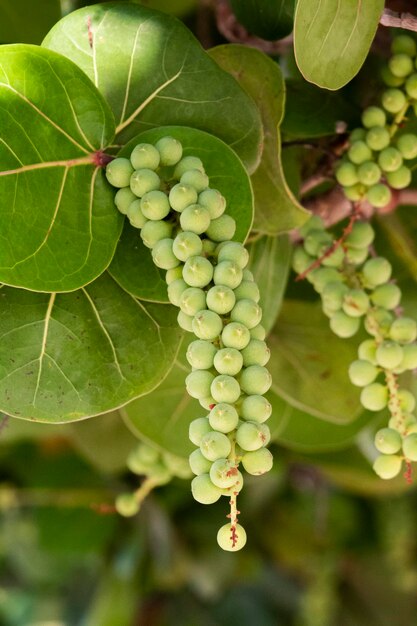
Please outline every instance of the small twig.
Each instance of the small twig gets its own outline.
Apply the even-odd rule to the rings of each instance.
[[[413,31],[417,31],[417,16],[410,13],[400,12],[393,11],[385,8],[380,19],[380,24],[387,27],[394,27],[401,28]]]

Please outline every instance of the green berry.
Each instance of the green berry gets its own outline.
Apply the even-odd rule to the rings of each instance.
[[[210,395],[208,397],[202,398],[198,400],[200,405],[205,409],[209,411],[210,411],[213,406],[215,405],[215,401],[213,397]]]
[[[345,240],[345,245],[355,248],[368,248],[372,243],[374,239],[375,235],[374,229],[372,227],[368,222],[362,221],[356,221],[353,226],[351,232],[347,236]]]
[[[376,460],[373,465],[374,470],[377,475],[381,478],[386,480],[391,479],[398,475],[401,470],[402,462],[402,458],[396,455],[380,455]]]
[[[154,190],[145,194],[140,201],[140,206],[143,214],[147,219],[154,220],[161,220],[167,216],[170,211],[170,207],[168,199],[164,192],[158,190]]]
[[[227,261],[222,261],[216,265],[213,275],[213,281],[216,285],[220,285],[228,287],[231,289],[235,289],[241,283],[242,279],[242,270],[235,262],[226,260]]]
[[[385,85],[389,87],[397,87],[403,85],[404,81],[404,78],[400,78],[393,75],[389,68],[387,66],[383,66],[381,69],[380,74],[381,72],[381,77]]]
[[[255,451],[267,445],[270,439],[269,427],[262,423],[246,421],[239,426],[236,432],[236,443],[245,451]]]
[[[303,273],[311,266],[314,261],[314,257],[308,254],[307,253],[302,246],[297,246],[294,251],[292,261],[292,267],[295,272],[299,274]],[[254,284],[253,282],[248,284]]]
[[[150,221],[145,224],[141,230],[140,235],[143,242],[148,248],[153,248],[158,241],[168,238],[170,238],[172,231],[172,225],[168,222],[162,221]]]
[[[248,395],[263,395],[268,391],[272,383],[272,378],[270,373],[265,367],[258,365],[251,365],[243,370],[240,377],[240,384],[242,391]]]
[[[237,380],[231,376],[222,374],[216,377],[215,377],[211,385],[210,392],[215,401],[219,403],[227,403],[232,404],[239,399],[241,392],[240,386]]]
[[[236,223],[233,217],[227,214],[223,214],[218,218],[212,220],[209,226],[206,231],[207,236],[212,240],[216,242],[220,242],[227,241],[232,239],[235,233],[236,229]]]
[[[211,504],[215,502],[220,498],[222,494],[221,489],[213,484],[210,478],[209,474],[204,473],[196,476],[191,482],[191,489],[193,497],[196,501],[202,504]]]
[[[187,361],[193,368],[200,369],[209,369],[213,367],[214,357],[217,351],[216,347],[211,342],[204,340],[195,340],[189,344],[186,354]]]
[[[371,335],[377,337],[383,336],[387,335],[393,320],[393,316],[386,308],[380,307],[371,309],[367,314],[364,322],[365,330]],[[376,352],[375,355],[376,358]]]
[[[415,73],[414,73],[407,78],[405,85],[405,90],[408,96],[413,99],[417,98],[417,74]]]
[[[366,129],[361,127],[359,128],[354,129],[350,132],[349,139],[350,144],[354,143],[356,141],[360,140],[364,140],[366,136]]]
[[[365,128],[371,128],[376,126],[384,127],[386,123],[386,115],[383,109],[379,107],[371,106],[366,108],[363,112],[361,117],[362,123]]]
[[[141,229],[147,223],[147,218],[143,214],[140,207],[141,200],[136,198],[129,206],[126,214],[130,222],[133,227]]]
[[[192,443],[199,447],[204,436],[212,431],[209,421],[207,417],[202,417],[194,420],[190,423],[189,428],[189,438]]]
[[[214,366],[216,370],[219,374],[223,374],[227,375],[234,376],[239,373],[242,368],[243,364],[243,358],[242,353],[234,348],[221,348],[216,354],[214,358]]]
[[[232,529],[232,525],[229,523],[221,527],[218,532],[217,537],[217,543],[223,550],[228,551],[234,552],[239,550],[243,548],[246,543],[247,539],[246,533],[243,527],[239,524],[236,524]]]
[[[234,348],[240,350],[244,349],[248,344],[251,338],[251,334],[247,327],[242,324],[233,322],[226,325],[223,329],[221,337],[223,345],[226,347]]]
[[[378,151],[382,150],[388,146],[389,146],[391,139],[389,132],[385,127],[378,126],[374,126],[367,132],[366,137],[366,142],[369,147],[373,150]]]
[[[411,371],[417,369],[417,344],[413,344],[405,345],[403,347],[403,359],[399,366],[401,371],[405,371],[409,370]]]
[[[403,442],[403,449],[404,455],[408,460],[413,461],[417,461],[417,434],[413,433],[408,435]]]
[[[211,310],[221,315],[229,313],[233,308],[235,304],[236,298],[233,290],[228,287],[221,285],[216,285],[209,289],[206,295],[207,307]]]
[[[379,383],[372,383],[369,385],[365,386],[362,390],[360,398],[361,402],[365,409],[372,411],[379,411],[383,409],[387,406],[388,400],[388,392],[387,387]]]
[[[168,286],[176,280],[181,279],[182,279],[182,265],[180,265],[175,268],[172,268],[166,272],[165,279]],[[175,244],[175,239],[174,242]],[[174,249],[174,244],[173,247]]]
[[[352,362],[349,368],[349,377],[352,383],[357,386],[362,387],[366,386],[373,383],[378,374],[378,370],[375,365],[371,363],[367,360],[363,360],[359,359]]]
[[[378,365],[386,369],[395,369],[401,362],[403,358],[403,350],[401,346],[397,343],[392,341],[383,341],[378,347],[376,353],[376,358]]]
[[[393,54],[405,54],[411,57],[415,56],[417,51],[416,44],[414,40],[411,36],[405,34],[395,35],[391,45],[391,50]]]
[[[204,474],[208,474],[210,470],[212,463],[207,459],[203,456],[200,449],[196,449],[190,454],[189,459],[189,465],[193,473],[197,476]]]
[[[243,244],[236,242],[229,241],[219,246],[218,260],[219,262],[227,260],[234,262],[242,269],[244,269],[248,263],[249,259],[249,254]]]
[[[249,330],[259,324],[262,318],[262,311],[258,304],[251,300],[243,299],[238,301],[237,301],[230,314],[230,318],[232,322],[236,322],[244,324]]]
[[[190,287],[183,291],[180,298],[179,302],[179,306],[183,312],[190,316],[194,316],[200,311],[206,309],[206,295],[204,291],[200,288]]]
[[[417,325],[414,319],[409,318],[405,317],[398,317],[392,324],[390,328],[389,334],[391,339],[398,342],[403,344],[407,344],[412,342],[416,340],[417,336]]]
[[[409,391],[405,389],[398,389],[398,397],[401,409],[406,412],[410,413],[413,412],[416,406],[416,400],[413,394]]]
[[[202,239],[203,251],[203,255],[207,257],[214,257],[216,252],[217,244],[218,243],[214,242],[207,238],[203,238],[205,239]]]
[[[258,324],[258,325],[251,329],[250,330],[250,338],[253,339],[257,339],[263,341],[265,340],[266,336],[266,331],[264,327],[260,324]]]
[[[357,165],[372,159],[372,153],[369,147],[365,142],[360,140],[353,142],[348,151],[347,155],[351,162]]]
[[[187,375],[185,381],[186,389],[189,395],[194,398],[199,399],[207,397],[210,393],[210,387],[214,378],[213,374],[206,370],[196,370]]]
[[[260,294],[258,286],[253,282],[243,280],[240,284],[234,291],[234,293],[236,300],[249,299],[259,303],[260,298]]]
[[[215,339],[221,334],[223,327],[223,322],[219,315],[210,310],[200,310],[194,317],[192,323],[192,328],[195,335],[200,339],[211,341]]]
[[[214,461],[210,469],[210,478],[213,483],[214,484],[222,489],[230,487],[236,482],[236,477],[238,473],[238,470],[234,462],[225,458],[221,458]]]
[[[366,186],[360,183],[352,186],[342,188],[346,197],[346,198],[354,202],[361,200],[365,196],[366,190]]]
[[[345,295],[348,293],[349,289],[344,283],[337,281],[327,283],[323,289],[321,295],[323,306],[329,311],[335,312],[341,309]]]
[[[344,249],[340,246],[334,249],[331,253],[326,255],[322,260],[321,264],[326,267],[330,267],[339,268],[342,266],[345,256]]]
[[[410,169],[403,165],[397,170],[389,173],[386,176],[388,184],[394,189],[403,189],[407,188],[410,184],[412,179],[412,174]]]
[[[322,230],[325,228],[323,220],[319,216],[315,215],[311,215],[311,217],[305,222],[301,228],[299,228],[299,233],[301,237],[305,238],[308,233],[312,230]]]
[[[130,178],[134,170],[128,158],[117,158],[109,162],[106,168],[106,177],[109,183],[115,187],[128,187],[130,183]]]
[[[200,256],[203,250],[203,245],[199,236],[193,232],[180,232],[175,238],[173,244],[173,251],[175,255],[180,261],[185,262],[191,257],[196,256]]]
[[[215,461],[220,458],[227,458],[231,450],[231,443],[229,439],[225,434],[215,431],[211,431],[202,437],[200,448],[204,457],[211,461]]]
[[[134,170],[145,169],[156,170],[160,163],[160,154],[156,147],[150,144],[145,143],[141,143],[136,146],[133,150],[131,154],[130,160]]]
[[[265,366],[268,362],[270,358],[270,351],[266,343],[263,341],[255,339],[251,339],[248,345],[242,350],[243,364],[246,367],[253,365],[258,365]]]
[[[159,240],[154,246],[152,250],[152,257],[155,264],[158,267],[166,270],[174,268],[180,264],[179,260],[178,260],[173,251],[173,240],[169,238],[164,238],[166,239]]]
[[[209,260],[200,256],[194,256],[187,259],[184,265],[183,272],[183,278],[189,286],[202,288],[208,285],[211,281],[213,277],[213,267]]]
[[[337,311],[330,319],[330,327],[333,332],[338,336],[344,338],[348,338],[354,336],[359,329],[360,323],[359,318],[355,317],[355,318],[348,315],[343,311]]]
[[[198,193],[202,192],[204,190],[208,187],[209,181],[208,176],[204,173],[197,169],[190,169],[183,173],[179,182],[194,187]]]
[[[382,307],[389,310],[395,309],[399,304],[401,299],[401,291],[397,285],[389,283],[377,287],[370,296],[373,303],[377,306]]]
[[[388,66],[393,75],[400,78],[403,78],[409,75],[413,70],[413,62],[411,58],[406,54],[403,53],[393,54],[388,63]]]
[[[351,289],[344,295],[342,307],[344,312],[351,317],[360,317],[364,315],[369,308],[370,304],[369,299],[367,295],[364,290],[358,289]]]
[[[198,197],[198,203],[208,209],[211,221],[221,217],[225,211],[226,207],[226,200],[218,190],[209,188],[201,192]]]
[[[393,114],[399,113],[404,107],[406,103],[406,98],[403,92],[398,89],[392,88],[385,91],[382,96],[382,104],[385,109],[389,112]]]
[[[196,190],[192,186],[181,183],[178,183],[172,187],[169,193],[169,202],[172,208],[176,211],[181,213],[187,207],[191,205],[196,203],[198,195]]]
[[[173,305],[178,306],[180,302],[180,298],[184,290],[186,290],[188,286],[182,278],[178,278],[180,279],[176,279],[168,285],[167,291],[169,300]]]
[[[209,416],[209,422],[213,430],[226,434],[234,430],[238,426],[239,418],[237,411],[231,404],[225,403],[219,403],[211,409]]]
[[[359,359],[366,360],[375,365],[376,363],[376,353],[377,345],[375,340],[369,339],[364,341],[359,345],[358,352]]]
[[[168,452],[164,451],[162,454],[162,459],[164,464],[166,468],[171,474],[170,478],[174,476],[185,479],[189,479],[192,475],[192,472],[190,472],[190,466],[188,461],[184,458]]]
[[[367,199],[371,205],[377,208],[381,208],[387,206],[391,200],[392,196],[390,190],[386,185],[380,183],[370,187],[366,194]]]
[[[133,193],[129,187],[124,187],[119,189],[115,195],[114,200],[116,206],[119,212],[126,215],[132,203],[138,199]]]
[[[383,257],[375,257],[368,260],[364,265],[362,269],[362,275],[368,287],[375,287],[389,281],[392,271],[392,267],[388,260]]]
[[[400,434],[395,430],[391,428],[384,428],[376,432],[375,438],[375,446],[378,451],[384,454],[394,454],[398,452],[401,448],[402,444],[402,439]]]
[[[417,137],[415,134],[407,133],[400,136],[397,140],[397,147],[405,160],[413,159],[417,157]]]
[[[358,177],[360,182],[368,186],[374,185],[380,180],[381,176],[381,171],[377,164],[373,162],[369,161],[359,165],[358,170]]]
[[[314,271],[314,273],[311,279],[313,283],[314,288],[318,293],[322,293],[326,286],[330,283],[336,282],[340,282],[344,280],[343,274],[339,272],[334,268],[322,267]]]
[[[115,506],[117,512],[124,517],[131,517],[137,514],[139,510],[140,506],[136,499],[135,495],[132,493],[123,493],[116,497]]]
[[[344,187],[348,187],[354,185],[358,182],[357,168],[354,164],[349,162],[345,162],[339,166],[336,170],[335,174],[337,182]]]
[[[245,419],[255,422],[263,423],[272,415],[272,406],[263,395],[250,395],[245,397],[240,408],[241,416]]]
[[[381,151],[378,157],[378,162],[380,166],[384,172],[393,172],[397,170],[402,164],[402,156],[399,150],[393,147],[388,147]]]
[[[346,262],[350,264],[355,266],[362,265],[365,260],[367,259],[368,255],[368,248],[357,248],[347,247],[345,255]]]
[[[206,231],[210,223],[210,216],[207,209],[197,204],[193,204],[184,209],[185,210],[181,213],[180,220],[181,228],[185,231],[189,231],[199,235]]]
[[[180,310],[177,317],[177,320],[179,327],[188,332],[193,332],[193,323],[194,317],[190,316],[186,314],[182,311]]]
[[[156,142],[155,147],[158,151],[160,155],[160,166],[172,166],[178,163],[182,156],[182,146],[180,142],[174,138],[169,136],[165,136],[160,139]]]
[[[186,156],[181,159],[178,163],[175,169],[173,174],[174,178],[179,180],[184,173],[189,170],[198,170],[203,173],[205,173],[204,167],[202,161],[198,157],[192,156]]]
[[[130,187],[132,191],[137,197],[141,198],[147,193],[154,190],[158,190],[160,186],[160,179],[158,175],[153,170],[144,168],[135,170],[131,176],[130,181]]]
[[[271,470],[273,465],[273,456],[271,452],[266,448],[262,448],[254,451],[246,452],[242,459],[242,464],[244,468],[249,474],[254,475],[261,475]]]

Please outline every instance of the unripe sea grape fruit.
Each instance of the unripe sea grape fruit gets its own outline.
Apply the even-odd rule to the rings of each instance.
[[[345,186],[343,190],[346,197],[350,200],[355,202],[361,200],[365,196],[366,190],[366,186],[360,183],[347,187]]]
[[[200,446],[202,440],[205,435],[212,431],[209,421],[207,417],[202,417],[193,420],[189,426],[189,438],[192,443],[197,446]]]
[[[366,162],[358,166],[358,177],[360,182],[368,186],[376,184],[379,181],[382,174],[381,170],[375,162]]]
[[[226,208],[226,200],[218,190],[209,188],[201,192],[198,197],[198,203],[208,209],[211,221],[220,217],[224,212]]]
[[[222,494],[225,496],[229,496],[229,497],[241,491],[243,487],[244,481],[242,473],[238,470],[234,478],[234,482],[230,487],[222,489]]]
[[[322,301],[324,307],[330,311],[336,312],[342,308],[343,300],[349,289],[346,284],[338,281],[332,282],[326,284],[321,294]]]
[[[343,311],[337,311],[330,319],[330,327],[333,332],[338,336],[343,338],[347,338],[351,337],[356,334],[360,326],[360,321],[358,317],[354,318],[348,315]]]
[[[417,368],[417,345],[413,343],[412,344],[404,345],[403,348],[403,355],[404,353],[403,359],[399,366],[402,370],[400,371],[413,370]]]
[[[137,197],[141,198],[147,193],[154,190],[158,190],[160,186],[160,179],[158,175],[153,170],[144,168],[135,170],[131,176],[130,181],[130,187],[132,191]]]
[[[356,128],[351,131],[349,137],[349,141],[351,144],[359,140],[364,140],[366,136],[366,132],[365,128],[361,127],[360,128]]]
[[[211,384],[210,391],[212,396],[216,402],[233,404],[238,400],[241,394],[240,386],[237,380],[231,376],[222,374],[215,377]]]
[[[240,377],[240,385],[243,391],[248,395],[262,395],[268,391],[271,386],[272,382],[271,374],[269,372],[265,367],[258,365],[252,365],[243,370]]]
[[[417,157],[417,136],[411,133],[407,133],[400,136],[397,140],[397,147],[404,159],[413,159]]]
[[[379,411],[386,407],[388,400],[388,392],[387,387],[379,383],[372,383],[372,384],[365,386],[362,390],[360,398],[362,405],[367,409],[371,411]]]
[[[249,330],[259,324],[262,318],[262,310],[256,302],[245,299],[237,301],[230,314],[230,318],[232,322],[236,322],[244,324]]]
[[[182,292],[189,287],[182,278],[179,278],[170,283],[167,288],[168,298],[171,303],[175,306],[179,306],[180,299]]]
[[[236,302],[236,298],[233,290],[226,286],[222,285],[216,285],[207,291],[206,298],[207,307],[211,310],[221,315],[228,313],[232,310]]]
[[[160,139],[156,142],[155,147],[158,151],[160,155],[160,165],[165,166],[172,166],[178,163],[182,156],[182,146],[180,142],[174,138],[169,136],[165,136]]]
[[[376,353],[376,358],[378,365],[386,369],[395,369],[401,362],[403,358],[403,350],[401,346],[397,343],[392,341],[383,341],[378,347]]]
[[[243,364],[246,367],[253,365],[258,365],[265,366],[268,362],[270,358],[270,351],[266,343],[263,341],[255,339],[251,339],[248,345],[242,350]]]
[[[368,249],[364,248],[360,249],[361,248],[354,248],[347,246],[345,254],[345,258],[348,263],[355,266],[360,265],[367,259],[368,255]]]
[[[373,464],[373,468],[376,474],[381,478],[386,480],[391,479],[398,475],[400,473],[402,464],[402,457],[395,455],[380,455]]]
[[[417,74],[415,73],[409,76],[406,81],[405,86],[405,90],[408,96],[411,98],[415,99],[417,96]]]
[[[391,138],[389,132],[385,127],[377,126],[372,127],[366,134],[366,142],[371,150],[378,151],[382,150],[390,145]]]
[[[141,230],[140,235],[143,242],[148,248],[153,248],[158,241],[168,238],[170,238],[172,231],[172,226],[170,223],[163,221],[153,221],[149,220],[144,226]]]
[[[178,163],[175,169],[173,174],[174,178],[179,180],[183,174],[187,171],[196,169],[205,174],[204,166],[202,162],[198,157],[192,156],[184,156]]]
[[[130,157],[130,160],[135,171],[136,170],[143,169],[147,169],[156,170],[160,163],[160,154],[156,147],[151,144],[143,143],[139,143],[133,150]]]
[[[333,251],[329,254],[328,254],[322,259],[321,264],[325,267],[329,267],[340,268],[343,263],[345,256],[344,251],[342,247],[335,247]]]
[[[169,193],[169,202],[172,208],[176,211],[180,213],[187,207],[191,205],[196,203],[198,195],[196,190],[192,186],[181,183],[178,183],[172,187]]]
[[[193,328],[192,323],[194,319],[194,317],[186,314],[181,310],[180,310],[177,317],[177,321],[180,327],[184,330],[188,332],[193,332]]]
[[[197,369],[209,369],[213,367],[214,357],[217,351],[216,347],[210,342],[206,340],[195,340],[189,344],[186,354],[187,362],[193,367]]]
[[[392,41],[391,50],[393,54],[405,54],[411,57],[415,56],[417,51],[416,44],[414,40],[411,36],[405,34],[401,34],[395,36]]]
[[[202,288],[208,285],[211,281],[213,277],[213,267],[209,260],[200,256],[194,256],[189,258],[188,258],[184,265],[183,272],[183,278],[189,286]]]
[[[348,316],[353,317],[360,317],[366,313],[370,305],[369,299],[367,295],[364,290],[358,289],[350,289],[344,296],[342,306],[343,310]]]
[[[235,408],[231,404],[225,403],[219,403],[211,409],[209,416],[209,423],[213,430],[223,433],[228,433],[232,431],[237,427],[239,420],[239,416]]]
[[[390,190],[385,184],[381,183],[377,183],[369,188],[366,194],[367,199],[371,205],[377,208],[382,208],[388,205],[392,198]]]
[[[218,350],[214,358],[214,366],[216,370],[219,374],[223,374],[231,376],[234,376],[239,373],[242,368],[243,364],[243,357],[241,352],[233,348],[223,348]]]
[[[241,283],[242,279],[242,270],[235,262],[226,260],[218,263],[214,269],[213,278],[213,282],[217,285],[221,285],[229,287],[231,289],[235,289]]]
[[[402,78],[408,76],[413,70],[413,62],[409,55],[403,53],[394,54],[389,60],[388,66],[393,75],[397,77]]]
[[[374,240],[375,234],[374,230],[371,225],[367,222],[363,221],[356,221],[353,225],[352,230],[345,239],[345,244],[354,248],[368,248]]]
[[[311,230],[307,235],[304,241],[304,248],[307,253],[312,256],[318,256],[322,254],[322,252],[329,248],[332,242],[332,238],[330,234],[326,231],[320,230]]]
[[[392,267],[389,261],[383,257],[375,257],[368,260],[364,265],[361,271],[364,279],[365,279],[367,286],[375,287],[388,282],[391,277]]]
[[[273,465],[273,456],[271,452],[266,448],[262,448],[257,450],[248,452],[242,457],[242,464],[244,468],[249,474],[254,475],[261,475],[271,470]]]
[[[267,445],[270,439],[270,434],[269,429],[266,424],[248,421],[241,424],[236,431],[236,443],[245,451],[255,451]]]
[[[259,289],[256,283],[249,281],[242,280],[241,284],[234,290],[235,300],[248,299],[252,300],[258,303],[260,299],[260,294]]]
[[[227,458],[231,450],[231,443],[229,439],[225,434],[215,431],[211,431],[202,437],[200,448],[204,457],[213,462],[220,458]]]
[[[402,439],[400,434],[395,430],[391,428],[385,428],[378,430],[375,436],[375,446],[378,451],[384,454],[394,454],[398,452],[401,448],[402,444]]]
[[[173,475],[180,478],[188,479],[192,476],[192,472],[190,470],[190,466],[188,460],[166,451],[162,452],[162,460],[165,466],[169,471]]]
[[[361,117],[362,123],[365,128],[371,128],[375,126],[383,127],[386,123],[386,115],[383,109],[379,107],[373,106],[368,106],[363,112]]]
[[[359,359],[352,362],[349,368],[349,377],[352,383],[357,386],[362,387],[366,386],[373,382],[378,375],[378,371],[377,367],[368,361]]]
[[[135,495],[132,493],[123,493],[118,495],[115,501],[115,507],[117,512],[124,517],[131,517],[137,514],[139,510],[140,506],[136,499]]]
[[[198,448],[191,453],[189,457],[189,465],[193,473],[197,476],[203,474],[208,474],[210,470],[212,463],[202,455],[201,450]]]
[[[189,231],[198,235],[205,232],[210,224],[210,216],[208,210],[204,207],[198,204],[193,204],[183,209],[185,210],[181,213],[180,220],[181,228],[185,231]]]
[[[407,344],[413,342],[417,337],[417,324],[414,319],[409,318],[405,317],[400,317],[392,322],[389,333],[392,340],[403,344]]]
[[[161,220],[167,216],[170,211],[170,207],[168,199],[164,192],[157,190],[146,193],[140,200],[140,204],[143,215],[148,219],[153,220]]]
[[[173,251],[175,255],[180,261],[185,262],[191,257],[201,255],[203,248],[202,242],[199,236],[192,232],[180,232],[175,238],[173,244]]]
[[[263,423],[272,415],[272,406],[264,396],[260,395],[250,395],[245,397],[240,407],[241,416],[245,419],[255,422]]]
[[[358,348],[358,353],[359,359],[366,360],[375,365],[376,363],[376,353],[377,345],[375,341],[371,339],[367,339],[360,344]]]
[[[401,298],[401,291],[397,285],[391,283],[387,283],[379,286],[373,291],[370,297],[372,302],[377,306],[390,310],[395,309],[399,305]]]
[[[234,262],[243,270],[249,262],[249,254],[247,250],[244,245],[238,242],[234,242],[230,241],[220,245],[218,255],[218,262],[229,260]]]
[[[215,486],[212,482],[210,478],[209,474],[200,474],[195,477],[191,482],[191,489],[193,497],[196,501],[202,504],[211,504],[217,501],[221,497],[222,493],[219,487]]]
[[[198,399],[206,397],[210,394],[210,387],[214,379],[214,377],[212,373],[206,370],[196,370],[187,375],[185,380],[185,384],[188,394],[194,398]]]
[[[226,325],[223,329],[221,337],[224,346],[234,348],[241,350],[245,348],[248,344],[251,338],[250,332],[247,327],[242,324],[233,322]]]
[[[402,447],[403,449],[404,455],[408,460],[413,461],[417,461],[417,433],[412,433],[414,434],[410,434],[404,439]]]
[[[234,462],[225,458],[221,458],[214,461],[210,469],[209,475],[212,482],[217,486],[223,489],[230,487],[235,483],[238,470]]]
[[[358,165],[372,159],[372,154],[371,150],[367,144],[363,140],[359,140],[352,143],[347,153],[348,157],[352,163]]]
[[[215,339],[221,334],[223,327],[223,322],[219,315],[209,310],[201,310],[195,315],[192,322],[192,328],[195,335],[200,339],[213,341]]]
[[[393,114],[399,113],[404,107],[406,103],[406,98],[404,94],[400,89],[393,88],[385,91],[382,96],[382,104],[385,109],[389,112]]]
[[[292,259],[292,267],[295,272],[299,274],[304,272],[312,265],[315,260],[315,258],[306,252],[303,247],[299,246],[295,248]]]
[[[119,212],[126,215],[132,203],[138,199],[133,193],[129,187],[124,187],[119,189],[115,195],[114,201],[117,208]]]
[[[410,184],[412,179],[412,173],[410,169],[402,164],[396,171],[387,173],[386,178],[389,185],[394,189],[403,189],[407,188]]]
[[[378,162],[381,168],[385,172],[393,172],[397,170],[402,164],[403,159],[401,154],[399,150],[394,147],[390,146],[381,151],[378,157]]]
[[[106,177],[109,183],[115,187],[128,187],[130,183],[130,178],[134,171],[129,159],[120,157],[112,160],[108,164],[106,168]]]
[[[231,240],[235,234],[236,228],[236,223],[233,217],[229,215],[223,213],[219,218],[212,220],[209,226],[206,231],[207,236],[212,240],[217,242],[221,242]]]
[[[158,241],[154,246],[152,250],[152,256],[154,264],[158,267],[166,270],[174,268],[180,264],[180,262],[175,255],[173,251],[173,240],[170,238],[166,238]]]
[[[405,389],[398,389],[398,397],[401,409],[406,412],[410,413],[415,410],[416,404],[416,400],[413,394],[409,391]]]
[[[236,524],[234,532],[233,533],[232,525],[229,523],[221,527],[218,532],[217,537],[217,543],[223,550],[232,552],[237,551],[243,548],[246,543],[247,539],[246,533],[244,529],[240,524]]]
[[[200,288],[190,287],[185,290],[181,295],[179,305],[182,311],[188,315],[193,316],[199,311],[204,310],[206,305],[206,295],[204,291]]]
[[[140,206],[141,200],[136,198],[129,206],[126,213],[131,225],[136,228],[140,229],[144,227],[147,221],[147,219],[142,212]]]
[[[315,290],[319,293],[322,293],[327,284],[334,282],[342,282],[344,278],[343,274],[339,272],[334,268],[328,267],[322,267],[310,273],[312,277],[311,280]]]
[[[250,338],[253,339],[258,339],[262,341],[265,340],[266,335],[266,331],[264,327],[260,324],[258,324],[258,325],[251,329],[250,330]]]
[[[168,286],[176,280],[181,279],[182,279],[182,267],[183,267],[180,263],[180,265],[167,271],[165,275],[165,280]]]
[[[208,187],[209,180],[206,174],[197,169],[191,169],[184,172],[180,178],[180,182],[191,186],[195,188],[198,193],[202,192],[204,190]]]

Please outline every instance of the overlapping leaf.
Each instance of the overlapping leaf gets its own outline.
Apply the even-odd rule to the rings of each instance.
[[[183,127],[160,127],[143,133],[131,140],[121,152],[121,156],[129,156],[136,143],[145,142],[155,143],[161,137],[169,135],[178,139],[183,145],[185,155],[194,155],[201,158],[210,181],[210,186],[219,190],[227,200],[227,213],[235,218],[237,226],[234,240],[245,241],[253,223],[253,200],[250,180],[241,162],[232,150],[218,138],[196,129]],[[109,270],[114,279],[125,289],[141,299],[162,302],[168,302],[164,272],[158,270],[153,263],[150,252],[142,243],[138,230],[126,223],[121,239]]]
[[[13,0],[0,0],[0,43],[32,43],[36,44],[40,43],[48,31],[61,17],[61,5],[59,0],[42,0],[42,6],[32,0],[20,0],[17,2]]]
[[[70,61],[53,52],[33,46],[12,45],[0,47],[0,282],[37,291],[67,291],[75,289],[91,281],[103,271],[111,260],[123,223],[114,208],[112,191],[95,159],[96,153],[104,148],[114,135],[114,122],[112,114],[104,99],[78,67]]]
[[[251,171],[258,165],[262,130],[259,115],[254,104],[232,77],[220,69],[206,53],[188,29],[175,18],[132,3],[121,2],[90,6],[71,13],[59,22],[48,34],[43,45],[68,57],[80,66],[103,94],[114,113],[117,125],[117,144],[122,145],[143,130],[169,124],[184,125],[202,129],[220,137],[236,151]]]
[[[260,165],[251,178],[255,197],[255,211],[254,230],[273,235],[290,230],[302,224],[308,218],[308,214],[295,198],[285,180],[281,160],[281,144],[279,126],[283,118],[285,102],[285,86],[279,66],[268,57],[257,50],[239,45],[223,45],[211,50],[210,53],[220,66],[232,74],[256,103],[261,113],[264,135],[264,146]]]
[[[100,278],[80,290],[64,294],[51,294],[35,293],[3,286],[0,291],[0,410],[17,417],[47,422],[67,422],[109,411],[155,388],[166,375],[173,363],[182,334],[176,323],[176,313],[172,306],[145,305],[122,290],[106,273]]]
[[[327,89],[339,89],[354,77],[364,62],[376,31],[380,17],[384,7],[384,0],[314,0],[298,0],[295,14],[294,31],[294,42],[296,59],[300,71],[307,80]]]

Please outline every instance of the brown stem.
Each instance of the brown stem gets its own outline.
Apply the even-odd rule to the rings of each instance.
[[[391,27],[396,27],[405,29],[413,31],[417,31],[417,16],[410,13],[393,11],[389,9],[384,9],[380,19],[380,24],[384,26]]]

